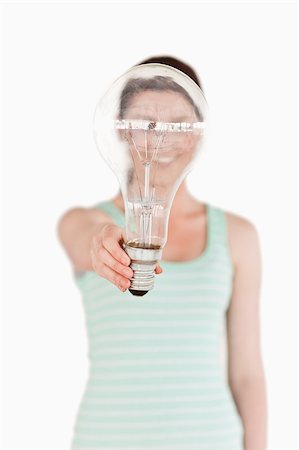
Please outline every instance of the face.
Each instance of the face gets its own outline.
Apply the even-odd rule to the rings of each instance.
[[[134,169],[141,183],[143,183],[144,174],[144,166],[149,163],[151,167],[151,178],[155,177],[155,182],[161,186],[172,185],[186,166],[190,163],[200,136],[199,131],[166,131],[154,129],[156,122],[169,123],[180,123],[184,122],[189,123],[198,122],[198,119],[192,106],[182,94],[172,91],[144,91],[133,96],[125,113],[123,119],[130,120],[149,121],[153,122],[153,129],[137,129],[121,130],[121,139],[126,141],[134,163]]]

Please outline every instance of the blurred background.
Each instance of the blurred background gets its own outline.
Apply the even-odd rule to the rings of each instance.
[[[77,206],[88,207],[115,194],[118,190],[118,181],[98,154],[93,137],[92,122],[96,103],[115,79],[130,67],[146,57],[167,54],[180,58],[192,65],[199,75],[210,109],[207,142],[194,170],[188,177],[188,185],[196,197],[249,219],[257,226],[261,241],[263,262],[261,301],[262,344],[269,400],[269,450],[295,450],[297,446],[298,343],[297,338],[297,218],[298,198],[297,194],[298,50],[298,5],[293,2],[209,2],[156,2],[146,3],[44,2],[35,3],[17,2],[2,3],[4,148],[4,258],[3,334],[4,338],[3,374],[4,378],[4,430],[3,449],[8,450],[65,450],[69,448],[73,425],[88,374],[87,341],[80,293],[73,281],[71,266],[58,241],[56,233],[57,221],[67,209]]]

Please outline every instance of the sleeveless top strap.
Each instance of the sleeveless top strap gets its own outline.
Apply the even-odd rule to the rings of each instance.
[[[211,233],[213,237],[213,243],[214,251],[218,256],[221,255],[221,261],[223,257],[223,263],[227,265],[233,271],[233,262],[231,256],[229,244],[228,233],[228,226],[226,214],[224,210],[221,207],[213,206],[211,208]]]
[[[125,216],[123,212],[118,208],[117,208],[111,200],[106,200],[108,201],[102,201],[94,205],[94,207],[100,209],[112,218],[117,225],[123,228],[125,225]]]
[[[211,225],[213,234],[216,241],[225,243],[225,242],[227,238],[227,227],[225,213],[221,208],[214,206],[210,206],[211,212]]]

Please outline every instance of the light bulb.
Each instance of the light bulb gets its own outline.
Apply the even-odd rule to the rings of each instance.
[[[161,260],[163,249],[167,241],[168,221],[173,199],[182,181],[192,168],[197,155],[203,144],[208,106],[202,91],[194,81],[182,72],[164,64],[153,63],[134,66],[116,80],[96,105],[94,117],[94,137],[98,150],[117,177],[125,204],[125,240],[122,246],[131,259],[131,267],[134,273],[129,290],[133,295],[142,296],[153,288],[156,263]]]

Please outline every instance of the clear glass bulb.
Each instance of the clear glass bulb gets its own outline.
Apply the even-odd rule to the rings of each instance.
[[[173,199],[181,183],[192,167],[199,150],[203,144],[208,106],[202,91],[194,81],[182,72],[164,64],[153,63],[134,66],[116,80],[97,104],[94,116],[94,136],[98,150],[115,174],[119,182],[125,206],[125,236],[124,249],[132,259],[131,266],[134,273],[130,290],[135,295],[143,295],[153,288],[155,266],[162,256],[162,251],[167,241],[168,220]]]

